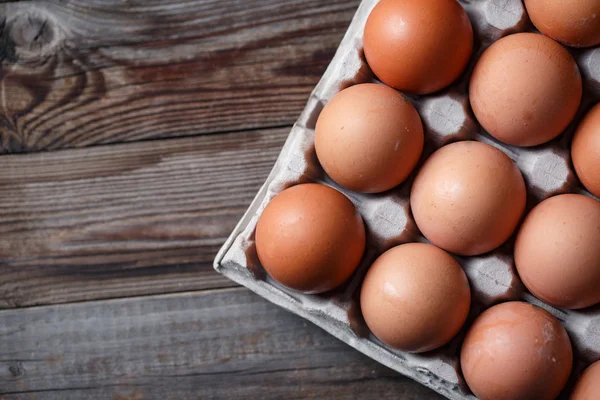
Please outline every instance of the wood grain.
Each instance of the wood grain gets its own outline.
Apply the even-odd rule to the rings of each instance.
[[[43,307],[0,312],[0,397],[5,400],[153,399],[364,399],[400,398],[406,400],[442,399],[438,395],[360,354],[315,326],[289,313],[242,288],[226,290]]]
[[[15,307],[137,295],[175,292],[232,286],[232,282],[214,272],[212,264],[215,254],[243,214],[270,171],[288,133],[288,127],[270,130],[245,132],[67,150],[52,152],[0,156],[0,307]]]
[[[29,1],[0,5],[0,152],[22,152],[202,134],[235,130],[291,125],[301,111],[308,96],[328,64],[360,0],[176,0],[74,0],[69,1]]]

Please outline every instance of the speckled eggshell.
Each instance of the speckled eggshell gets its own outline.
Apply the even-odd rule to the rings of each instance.
[[[412,171],[420,158],[423,149],[424,137],[421,120],[414,106],[395,90],[380,84],[359,84],[346,89],[337,94],[325,107],[318,118],[315,131],[315,148],[319,161],[329,176],[337,183],[353,191],[372,193],[388,190],[402,183]]]
[[[440,347],[452,339],[464,324],[470,307],[470,290],[467,278],[460,265],[447,253],[432,245],[420,243],[411,243],[395,247],[382,254],[369,269],[362,286],[360,298],[362,312],[365,320],[372,333],[380,340],[391,347],[410,352],[424,352]]]
[[[571,153],[572,159],[576,173],[583,185],[595,196],[600,197],[600,104],[598,104],[590,110],[579,125],[574,136],[571,149]]]
[[[570,400],[596,400],[600,399],[600,360],[587,368],[579,378],[571,394]]]
[[[466,66],[471,56],[473,44],[473,33],[471,24],[468,16],[459,3],[454,0],[382,0],[372,11],[366,23],[364,34],[364,50],[367,61],[372,70],[379,79],[388,85],[403,91],[415,94],[425,94],[437,91],[449,85],[458,78]]]
[[[535,296],[548,303],[557,307],[572,309],[584,308],[600,302],[600,202],[586,196],[577,194],[565,194],[549,198],[537,205],[528,215],[524,221],[517,236],[514,253],[516,268],[523,283]]]
[[[516,228],[524,211],[526,203],[526,190],[524,180],[517,166],[501,151],[484,143],[472,141],[455,142],[443,147],[428,158],[418,173],[413,185],[410,200],[413,215],[418,227],[426,238],[435,245],[454,253],[464,255],[475,255],[487,252],[499,246],[509,238]]]
[[[555,41],[540,34],[528,33],[517,33],[500,39],[490,46],[482,55],[475,66],[470,82],[469,93],[472,109],[477,119],[488,133],[504,143],[519,146],[533,146],[547,142],[561,134],[575,116],[582,97],[582,80],[576,63],[568,51]]]
[[[565,385],[570,374],[572,366],[572,347],[567,333],[556,318],[543,309],[530,304],[519,302],[511,302],[497,305],[487,310],[477,318],[468,332],[461,349],[461,366],[464,378],[472,392],[481,400],[552,400],[556,398]]]
[[[352,202],[341,193],[329,187],[318,184],[301,184],[285,190],[273,198],[261,215],[256,228],[256,249],[262,265],[269,275],[276,281],[290,288],[307,293],[321,293],[337,287],[349,278],[360,263],[365,247],[365,231],[363,221]]]
[[[525,0],[524,2],[530,18],[538,30],[544,34],[567,45],[575,47],[588,47],[600,44],[600,0]]]

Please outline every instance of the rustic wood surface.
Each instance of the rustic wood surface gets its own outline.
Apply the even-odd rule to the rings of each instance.
[[[346,0],[195,0],[179,1],[157,0],[74,0],[70,1],[28,1],[0,5],[0,60],[2,64],[0,150],[6,152],[44,150],[156,138],[162,138],[291,125],[303,107],[307,97],[328,64],[359,2]]]
[[[441,399],[438,395],[365,357],[313,325],[273,305],[215,273],[211,267],[214,257],[268,174],[293,123],[330,60],[358,4],[358,0],[48,0],[0,3],[0,330],[0,400],[81,399],[142,400],[147,399],[366,398]]]
[[[234,398],[259,399],[338,399],[361,398],[434,399],[425,387],[419,386],[360,354],[311,324],[241,288],[233,288],[206,292],[168,295],[2,311],[0,317],[5,324],[0,326],[0,337],[8,340],[0,341],[0,380],[3,384],[3,400],[25,399],[182,399]]]
[[[288,133],[289,127],[197,137],[93,147],[87,149],[0,156],[0,272],[3,282],[0,286],[0,307],[14,307],[226,287],[234,284],[211,269],[215,254],[234,227],[269,173]]]

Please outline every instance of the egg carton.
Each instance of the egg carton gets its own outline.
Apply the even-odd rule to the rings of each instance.
[[[409,242],[426,242],[416,225],[409,208],[409,194],[415,172],[405,183],[390,191],[379,194],[356,193],[338,186],[323,172],[314,151],[314,130],[317,119],[325,104],[342,89],[359,83],[378,82],[366,62],[362,48],[364,26],[370,12],[379,0],[363,0],[359,7],[331,63],[310,97],[304,110],[295,124],[272,171],[249,208],[217,255],[213,266],[217,271],[274,303],[310,321],[366,355],[453,400],[474,399],[462,377],[459,364],[459,350],[466,331],[476,316],[491,305],[510,300],[521,300],[541,306],[557,317],[568,331],[574,348],[574,366],[571,380],[562,396],[565,397],[575,376],[590,363],[600,358],[600,306],[576,311],[556,309],[538,300],[526,291],[515,270],[512,255],[514,237],[495,251],[476,257],[456,257],[468,276],[472,292],[472,304],[469,317],[461,332],[448,344],[439,349],[423,354],[412,354],[392,349],[381,343],[370,333],[363,320],[358,300],[361,284],[367,269],[382,252],[396,245]],[[419,111],[425,130],[425,148],[418,168],[427,156],[445,144],[463,140],[477,140],[498,148],[514,160],[524,176],[528,191],[527,211],[544,199],[556,194],[573,192],[592,196],[579,183],[571,165],[569,147],[573,131],[586,111],[600,99],[600,47],[584,49],[569,49],[579,65],[584,84],[584,95],[576,117],[565,133],[549,143],[532,148],[519,148],[500,143],[487,134],[472,115],[468,99],[468,82],[473,67],[480,54],[493,42],[509,34],[524,31],[535,31],[520,0],[460,0],[461,4],[469,15],[475,34],[473,54],[469,65],[457,82],[441,92],[423,96],[407,96]],[[361,264],[351,279],[339,288],[321,295],[306,295],[289,290],[275,282],[266,274],[257,257],[254,236],[257,220],[268,202],[277,194],[288,187],[304,182],[319,182],[338,189],[351,199],[363,217],[367,232],[367,248]]]

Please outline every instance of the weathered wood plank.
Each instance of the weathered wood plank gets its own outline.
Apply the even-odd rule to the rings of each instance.
[[[239,219],[266,178],[288,133],[289,128],[235,133],[67,150],[45,153],[0,156],[0,308],[184,291],[231,286],[231,282],[211,270],[214,256]]]
[[[297,118],[310,92],[326,68],[360,0],[196,0],[192,1],[134,0],[73,0],[69,1],[30,1],[0,5],[0,152],[33,151],[217,132],[289,125]]]
[[[438,395],[367,358],[313,325],[260,298],[243,288],[129,299],[0,311],[0,397],[5,400],[156,399],[342,399],[383,398],[420,399],[442,399]]]

